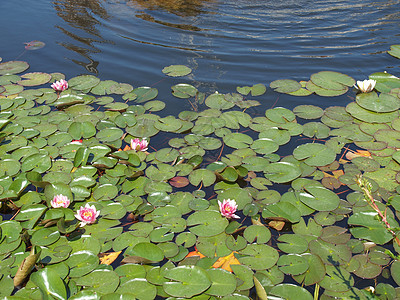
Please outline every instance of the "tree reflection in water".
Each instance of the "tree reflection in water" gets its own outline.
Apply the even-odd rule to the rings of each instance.
[[[60,17],[71,26],[71,30],[57,25],[56,27],[66,35],[79,43],[66,42],[64,38],[62,42],[57,43],[87,59],[85,61],[70,59],[75,63],[84,67],[90,73],[98,74],[97,65],[98,67],[99,62],[92,59],[91,55],[97,53],[102,52],[93,43],[112,43],[111,41],[107,41],[101,36],[99,31],[96,27],[100,25],[101,19],[109,19],[110,17],[107,12],[107,10],[102,7],[100,0],[88,0],[84,1],[80,0],[54,0],[53,3],[59,17]]]

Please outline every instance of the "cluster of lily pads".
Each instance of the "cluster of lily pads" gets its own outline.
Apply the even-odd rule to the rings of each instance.
[[[374,90],[356,93],[355,80],[344,74],[328,71],[313,74],[308,81],[276,80],[269,85],[275,92],[303,96],[314,94],[331,97],[349,93],[356,98],[345,107],[334,106],[323,109],[313,105],[300,105],[291,110],[282,107],[268,108],[263,116],[252,116],[246,110],[261,103],[250,98],[263,96],[267,88],[262,84],[237,88],[237,92],[228,94],[215,93],[208,95],[187,82],[172,85],[172,96],[199,104],[202,110],[183,111],[177,116],[157,116],[166,105],[157,99],[158,91],[155,87],[137,87],[84,74],[67,80],[68,86],[55,90],[49,85],[66,77],[60,73],[25,72],[30,65],[22,61],[0,62],[0,200],[1,207],[0,238],[0,299],[152,299],[156,298],[227,299],[336,299],[393,299],[400,296],[400,270],[398,234],[400,205],[400,115],[400,79],[388,73],[374,73],[368,78],[377,81]],[[173,65],[162,69],[165,75],[175,77],[188,75],[192,70],[185,66]],[[81,227],[79,210],[88,207],[101,214]],[[279,150],[284,145],[293,146],[292,154],[280,157]],[[400,59],[400,45],[394,45],[389,53]],[[144,139],[149,142],[148,149],[135,148]],[[364,281],[373,286],[365,289]]]

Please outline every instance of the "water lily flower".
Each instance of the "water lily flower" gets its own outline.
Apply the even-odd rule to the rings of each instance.
[[[134,138],[136,139],[131,139],[131,149],[133,150],[146,152],[148,148],[148,144],[149,144],[146,138],[145,138],[141,140],[138,138]]]
[[[229,219],[230,218],[241,218],[233,213],[236,213],[237,207],[235,200],[225,199],[224,199],[222,203],[218,200],[219,208],[222,216],[224,216]]]
[[[364,93],[371,92],[374,88],[376,84],[376,80],[366,80],[362,81],[357,81],[357,86],[354,86],[362,92]]]
[[[91,206],[87,203],[83,208],[82,205],[75,215],[76,218],[81,221],[80,223],[80,227],[82,227],[86,225],[87,224],[91,224],[95,222],[100,213],[100,211],[97,211],[94,205]]]
[[[70,205],[70,201],[68,197],[61,194],[54,196],[53,200],[50,203],[53,208],[58,208],[62,207],[66,208]]]
[[[83,143],[83,139],[78,139],[80,140],[73,140],[72,139],[71,144],[82,144]]]
[[[68,82],[65,80],[62,79],[59,81],[54,82],[51,86],[57,93],[58,91],[58,93],[63,91],[67,89],[68,87]]]

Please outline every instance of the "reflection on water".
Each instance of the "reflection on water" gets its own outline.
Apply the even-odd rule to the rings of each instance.
[[[107,41],[101,36],[101,32],[96,27],[101,23],[101,19],[105,20],[111,18],[101,4],[102,0],[91,0],[87,1],[75,0],[55,0],[53,3],[58,16],[62,18],[67,23],[75,30],[74,32],[63,27],[56,25],[56,27],[79,44],[68,42],[58,42],[67,49],[73,51],[87,59],[84,61],[70,59],[75,63],[84,67],[90,73],[98,74],[97,66],[99,65],[99,61],[96,61],[91,58],[91,54],[101,52],[96,48],[95,44],[108,42],[112,44],[112,41]],[[80,30],[76,33],[76,29]]]
[[[127,5],[135,8],[153,10],[159,10],[161,9],[182,17],[192,16],[196,16],[202,13],[207,13],[207,10],[203,9],[205,4],[210,1],[206,0],[131,0],[126,3]]]

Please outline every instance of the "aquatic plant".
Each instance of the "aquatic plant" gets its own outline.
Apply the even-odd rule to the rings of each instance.
[[[345,107],[332,106],[324,109],[311,105],[300,105],[291,110],[281,107],[267,108],[262,115],[252,114],[250,108],[262,103],[249,97],[266,97],[266,85],[242,86],[230,94],[200,92],[193,84],[176,83],[177,77],[190,74],[190,67],[169,65],[162,71],[173,79],[172,96],[190,103],[193,110],[183,111],[177,116],[160,116],[155,113],[165,108],[155,87],[137,87],[88,75],[81,75],[68,80],[69,87],[58,95],[48,84],[66,78],[62,73],[25,72],[30,66],[22,61],[0,62],[0,196],[2,215],[0,226],[0,295],[6,299],[11,295],[24,299],[57,298],[127,299],[182,298],[207,299],[211,298],[244,299],[249,297],[299,299],[363,298],[398,298],[400,278],[399,246],[397,240],[400,205],[399,186],[400,79],[388,73],[378,72],[368,76],[377,83],[373,92],[358,93],[352,88],[356,81],[347,75],[330,71],[317,72],[306,81],[279,79],[269,85],[275,92],[298,96],[317,95],[331,97],[345,94],[356,98]],[[151,139],[152,148],[147,152],[137,151],[131,140]],[[231,212],[240,216],[238,220],[221,215],[220,208],[229,198]],[[71,201],[68,206],[53,208],[54,199]],[[293,149],[289,155],[279,156],[282,147]],[[389,54],[396,55],[400,46],[393,46]]]

